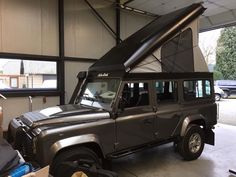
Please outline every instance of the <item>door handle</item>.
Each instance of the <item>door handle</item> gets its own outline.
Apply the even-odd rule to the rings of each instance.
[[[144,119],[143,122],[145,125],[149,125],[153,123],[151,119]]]

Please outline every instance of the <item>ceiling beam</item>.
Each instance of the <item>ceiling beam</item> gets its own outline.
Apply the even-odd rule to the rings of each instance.
[[[234,26],[236,25],[236,9],[232,10],[228,10],[227,12],[225,12],[218,14],[210,16],[204,16],[201,18],[200,19],[200,32],[203,32],[208,31],[225,27]]]
[[[134,1],[135,0],[127,0],[127,1],[122,4],[125,5],[126,5]]]
[[[160,15],[152,13],[138,9],[130,7],[131,6],[122,5],[124,4],[119,4],[118,7],[119,8],[126,11],[131,12],[138,13],[136,14],[144,15],[157,18],[158,17],[160,17]]]

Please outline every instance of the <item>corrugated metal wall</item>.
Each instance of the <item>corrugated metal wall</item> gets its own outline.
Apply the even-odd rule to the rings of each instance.
[[[19,0],[0,0],[0,50],[1,52],[29,54],[46,55],[58,56],[58,19],[57,0]]]

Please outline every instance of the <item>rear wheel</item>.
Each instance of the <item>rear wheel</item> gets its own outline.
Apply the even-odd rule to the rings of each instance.
[[[205,138],[203,129],[199,126],[195,125],[193,125],[189,127],[184,137],[182,137],[178,144],[178,149],[180,154],[184,159],[185,160],[194,160],[198,158],[201,154],[204,148],[204,140]]]
[[[226,98],[228,98],[230,93],[228,92],[230,91],[224,91],[224,98],[228,99]]]
[[[80,147],[76,148],[70,149],[67,151],[62,152],[56,156],[50,168],[50,173],[55,177],[71,177],[73,173],[77,171],[81,171],[81,169],[88,169],[95,165],[97,168],[101,167],[101,163],[96,153],[89,149],[90,148],[83,147]],[[86,170],[82,171],[88,176],[90,174],[86,174]]]

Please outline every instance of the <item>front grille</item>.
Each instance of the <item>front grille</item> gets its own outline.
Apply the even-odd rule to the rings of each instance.
[[[14,145],[15,150],[16,149],[19,150],[24,157],[24,158],[29,159],[33,159],[34,154],[33,153],[33,141],[32,136],[31,136],[22,128],[20,129],[16,132],[15,140]]]
[[[31,159],[32,159],[34,155],[33,152],[33,141],[32,137],[28,137],[30,136],[26,134],[25,140],[24,141],[23,145],[22,149],[23,147],[23,152],[25,156]]]

